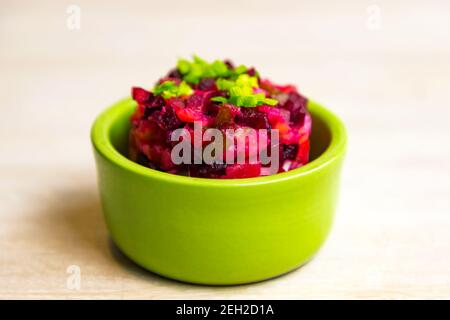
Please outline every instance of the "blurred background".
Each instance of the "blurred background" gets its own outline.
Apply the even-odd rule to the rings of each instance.
[[[306,298],[450,298],[450,1],[418,1],[357,0],[329,1],[143,1],[0,1],[0,298],[247,298],[251,299]],[[110,242],[102,217],[96,186],[95,170],[89,138],[89,129],[95,117],[106,107],[129,94],[131,86],[149,86],[174,66],[178,57],[189,57],[195,53],[208,60],[229,58],[237,63],[255,66],[263,76],[280,83],[295,83],[303,94],[327,106],[343,118],[349,133],[349,148],[344,170],[340,205],[331,237],[314,261],[299,270],[277,279],[248,286],[220,288],[193,286],[164,279],[143,270],[124,258]],[[81,286],[70,287],[73,270],[81,271]]]

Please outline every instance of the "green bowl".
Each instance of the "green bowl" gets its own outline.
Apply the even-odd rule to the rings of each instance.
[[[297,268],[312,258],[324,242],[330,230],[338,196],[340,171],[346,147],[346,132],[343,124],[333,113],[313,102],[307,103],[313,119],[313,127],[311,139],[311,162],[300,168],[284,173],[263,177],[225,180],[185,177],[149,169],[126,158],[128,144],[129,118],[137,104],[129,98],[110,107],[97,118],[92,128],[91,136],[97,167],[99,188],[105,219],[113,241],[131,259],[143,267],[163,276],[192,283],[221,285],[250,283],[274,277]]]

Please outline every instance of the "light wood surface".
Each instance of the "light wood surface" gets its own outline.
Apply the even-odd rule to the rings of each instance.
[[[205,0],[200,2],[128,1],[117,4],[111,1],[73,1],[81,10],[81,28],[73,31],[66,27],[68,1],[41,1],[37,2],[2,0],[0,7],[0,298],[78,298],[211,299],[408,298],[450,298],[450,3],[446,1],[252,1],[223,1],[221,6]],[[96,188],[96,179],[88,132],[94,117],[105,107],[128,94],[132,85],[148,86],[175,63],[177,56],[187,56],[194,52],[207,58],[228,57],[238,62],[256,65],[261,73],[277,81],[296,83],[304,94],[323,103],[340,115],[348,126],[349,148],[344,170],[340,203],[334,227],[328,241],[313,261],[301,269],[279,278],[251,285],[231,287],[210,287],[189,285],[161,278],[138,267],[121,255],[112,245],[103,221]],[[67,288],[67,268],[72,265],[80,266],[81,274],[80,290]]]

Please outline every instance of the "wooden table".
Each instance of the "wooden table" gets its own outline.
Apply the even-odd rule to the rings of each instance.
[[[42,1],[34,4],[3,0],[0,15],[0,221],[0,298],[20,298],[205,299],[400,298],[450,298],[450,3],[446,1],[346,1],[332,4],[328,1],[288,1],[284,3],[228,1],[221,7],[207,1],[172,4],[127,1],[123,5],[88,1],[75,1],[81,10],[80,29],[67,28],[66,4],[56,1]],[[138,267],[123,256],[110,241],[102,216],[97,193],[95,171],[89,139],[89,130],[94,117],[107,106],[127,94],[132,85],[149,86],[175,63],[177,56],[187,56],[195,52],[207,58],[229,57],[238,62],[257,65],[261,73],[277,81],[296,83],[305,94],[327,105],[342,117],[348,127],[349,148],[344,171],[340,204],[332,234],[316,258],[303,268],[275,280],[235,287],[210,287],[185,284],[161,278]],[[67,285],[72,266],[78,266],[81,273],[80,290]]]

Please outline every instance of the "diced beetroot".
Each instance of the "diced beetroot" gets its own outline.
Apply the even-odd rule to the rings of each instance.
[[[145,153],[148,157],[155,165],[163,170],[167,170],[171,169],[175,166],[172,161],[171,158],[171,154],[170,150],[160,145],[156,144],[150,147],[146,153]]]
[[[226,168],[226,173],[224,177],[224,178],[228,179],[243,178],[247,178],[260,176],[261,172],[261,165],[262,164],[259,163],[255,164],[240,164],[228,165]]]
[[[237,116],[236,117],[236,122],[239,124],[251,127],[255,129],[270,129],[271,127],[267,115],[263,112],[256,110],[253,108],[243,108],[245,109],[241,110],[241,115]]]
[[[285,123],[285,119],[278,108],[274,108],[269,106],[262,106],[258,107],[258,111],[265,113],[270,124],[273,127],[277,126],[280,123]]]
[[[205,111],[205,113],[207,116],[216,117],[219,111],[221,105],[219,104],[214,103],[210,103],[206,106]]]
[[[294,123],[302,125],[305,116],[307,112],[307,99],[296,92],[291,92],[288,94],[288,98],[285,103],[281,105],[281,109],[282,108],[289,110],[291,114],[291,121]]]
[[[168,73],[167,78],[178,79],[182,79],[182,74],[180,73],[178,69],[173,69]]]
[[[139,123],[138,127],[134,129],[134,134],[138,147],[142,144],[155,143],[165,143],[167,139],[167,135],[165,131],[158,126],[155,121],[141,120]]]
[[[248,69],[247,72],[248,75],[253,77],[254,76],[256,75],[256,71],[255,68],[251,67],[253,68]]]
[[[187,108],[199,111],[203,110],[204,103],[204,99],[203,95],[199,94],[193,94],[187,99],[186,104],[186,108]]]
[[[191,123],[197,121],[201,121],[203,120],[203,116],[201,112],[190,108],[183,108],[185,109],[180,109],[176,110],[176,114],[179,119],[184,122],[188,122]]]
[[[296,92],[297,90],[295,86],[291,85],[276,85],[275,88],[284,93],[289,93]]]
[[[145,112],[145,106],[142,104],[138,104],[138,106],[135,110],[130,118],[130,120],[132,123],[133,127],[139,126],[138,125],[139,121],[142,119]]]
[[[290,111],[285,109],[279,109],[280,111],[280,115],[284,120],[284,122],[289,123],[290,121]]]
[[[196,177],[209,178],[219,178],[225,174],[225,172],[227,165],[225,164],[214,163],[210,165],[206,164],[193,164],[189,166],[189,170],[190,176]]]
[[[228,66],[229,69],[234,69],[235,67],[232,61],[227,59],[225,61],[224,59],[224,63]]]
[[[151,96],[145,103],[144,101],[144,106],[148,108],[162,108],[166,103],[164,99],[160,96]]]
[[[142,88],[138,87],[133,87],[132,90],[132,96],[135,101],[139,103],[143,103],[148,102],[151,97],[153,97],[153,94],[150,92]]]
[[[158,170],[156,169],[158,169],[148,158],[144,153],[140,152],[139,152],[136,157],[136,161],[137,163],[150,168]]]
[[[162,128],[169,131],[169,130],[173,130],[182,126],[182,123],[178,118],[172,106],[169,105],[165,107],[160,111],[156,111],[153,116],[153,117],[158,125]]]
[[[300,145],[299,150],[297,156],[297,161],[298,161],[303,165],[307,163],[308,163],[309,159],[310,145],[310,141],[308,140],[301,144]]]
[[[201,80],[198,86],[198,89],[204,91],[210,91],[217,90],[216,84],[214,78],[205,78]]]
[[[292,160],[296,159],[296,158],[298,151],[298,144],[285,144],[287,145],[283,145],[282,158],[283,161],[287,159]]]

